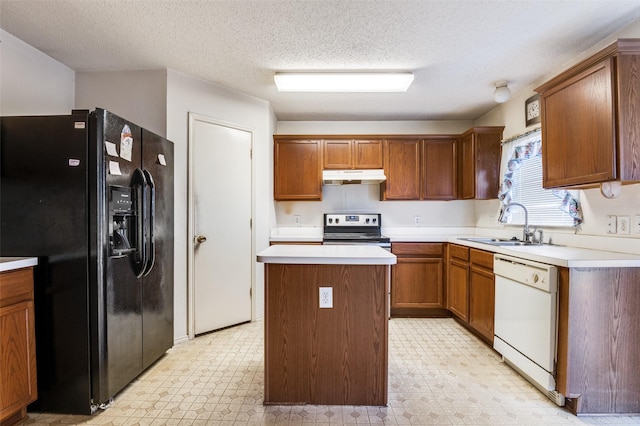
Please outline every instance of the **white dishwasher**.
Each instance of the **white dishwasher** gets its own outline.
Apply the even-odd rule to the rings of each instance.
[[[557,330],[557,267],[501,254],[494,254],[495,290],[494,349],[503,356],[504,360],[544,393],[558,405],[564,405],[564,396],[557,392],[555,377]]]

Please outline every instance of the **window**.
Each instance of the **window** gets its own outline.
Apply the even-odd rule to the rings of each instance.
[[[500,217],[501,222],[506,223],[523,225],[525,216],[523,209],[519,207],[513,207],[504,213],[504,206],[512,202],[520,203],[527,207],[530,225],[565,227],[575,226],[582,222],[578,194],[564,190],[547,190],[542,187],[542,164],[540,131],[538,130],[520,137],[503,146],[503,162],[506,161],[504,179],[500,192],[499,197],[503,204]]]

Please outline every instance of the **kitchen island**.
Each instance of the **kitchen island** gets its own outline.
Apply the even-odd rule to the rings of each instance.
[[[388,297],[390,265],[397,263],[395,255],[377,246],[321,245],[274,245],[257,254],[258,261],[265,263],[265,404],[365,405],[372,406],[383,406],[387,404],[388,344]]]

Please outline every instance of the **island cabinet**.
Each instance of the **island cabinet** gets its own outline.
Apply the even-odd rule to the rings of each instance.
[[[323,169],[383,169],[383,140],[358,139],[324,139],[324,152]]]
[[[593,186],[603,182],[615,180],[634,182],[640,181],[640,94],[640,39],[620,39],[613,44],[554,78],[536,89],[540,94],[543,149],[543,186],[547,188]]]
[[[576,414],[640,413],[640,369],[638,365],[640,342],[640,323],[638,315],[640,304],[640,268],[559,268],[557,373],[556,382],[558,391],[566,397],[566,406]]]
[[[459,199],[493,199],[497,197],[500,181],[501,140],[504,127],[474,127],[463,134],[460,139],[460,153],[458,157],[459,165],[458,169],[459,179]]]
[[[380,247],[368,246],[354,246],[272,245],[258,254],[258,261],[265,263],[265,381],[264,404],[291,404],[383,406],[387,404],[388,350],[388,299],[390,266],[396,262],[396,256]]]
[[[322,140],[316,139],[301,139],[284,136],[274,136],[274,200],[322,200]]]
[[[493,272],[493,253],[485,251],[449,243],[449,251],[447,297],[447,307],[460,321],[464,325],[492,347],[494,335],[495,289],[495,278]]]
[[[444,300],[444,284],[443,280],[444,270],[443,256],[444,244],[440,243],[392,243],[392,253],[397,256],[397,264],[392,266],[391,289],[391,316],[421,316],[425,317],[442,316],[447,316]]]
[[[37,399],[37,395],[34,314],[33,285],[33,268],[23,268],[0,273],[0,425],[10,425],[18,423],[27,418],[26,406]]]
[[[387,179],[383,185],[383,190],[381,196],[383,200],[451,200],[457,198],[457,137],[444,135],[440,136],[434,135],[425,139],[421,139],[413,137],[390,139],[385,140],[384,149],[384,168]]]

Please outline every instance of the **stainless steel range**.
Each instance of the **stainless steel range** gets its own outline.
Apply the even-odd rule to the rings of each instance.
[[[323,244],[327,245],[331,244],[335,245],[339,244],[346,245],[375,245],[387,249],[391,248],[390,238],[381,234],[381,214],[350,214],[324,214],[324,225]]]

